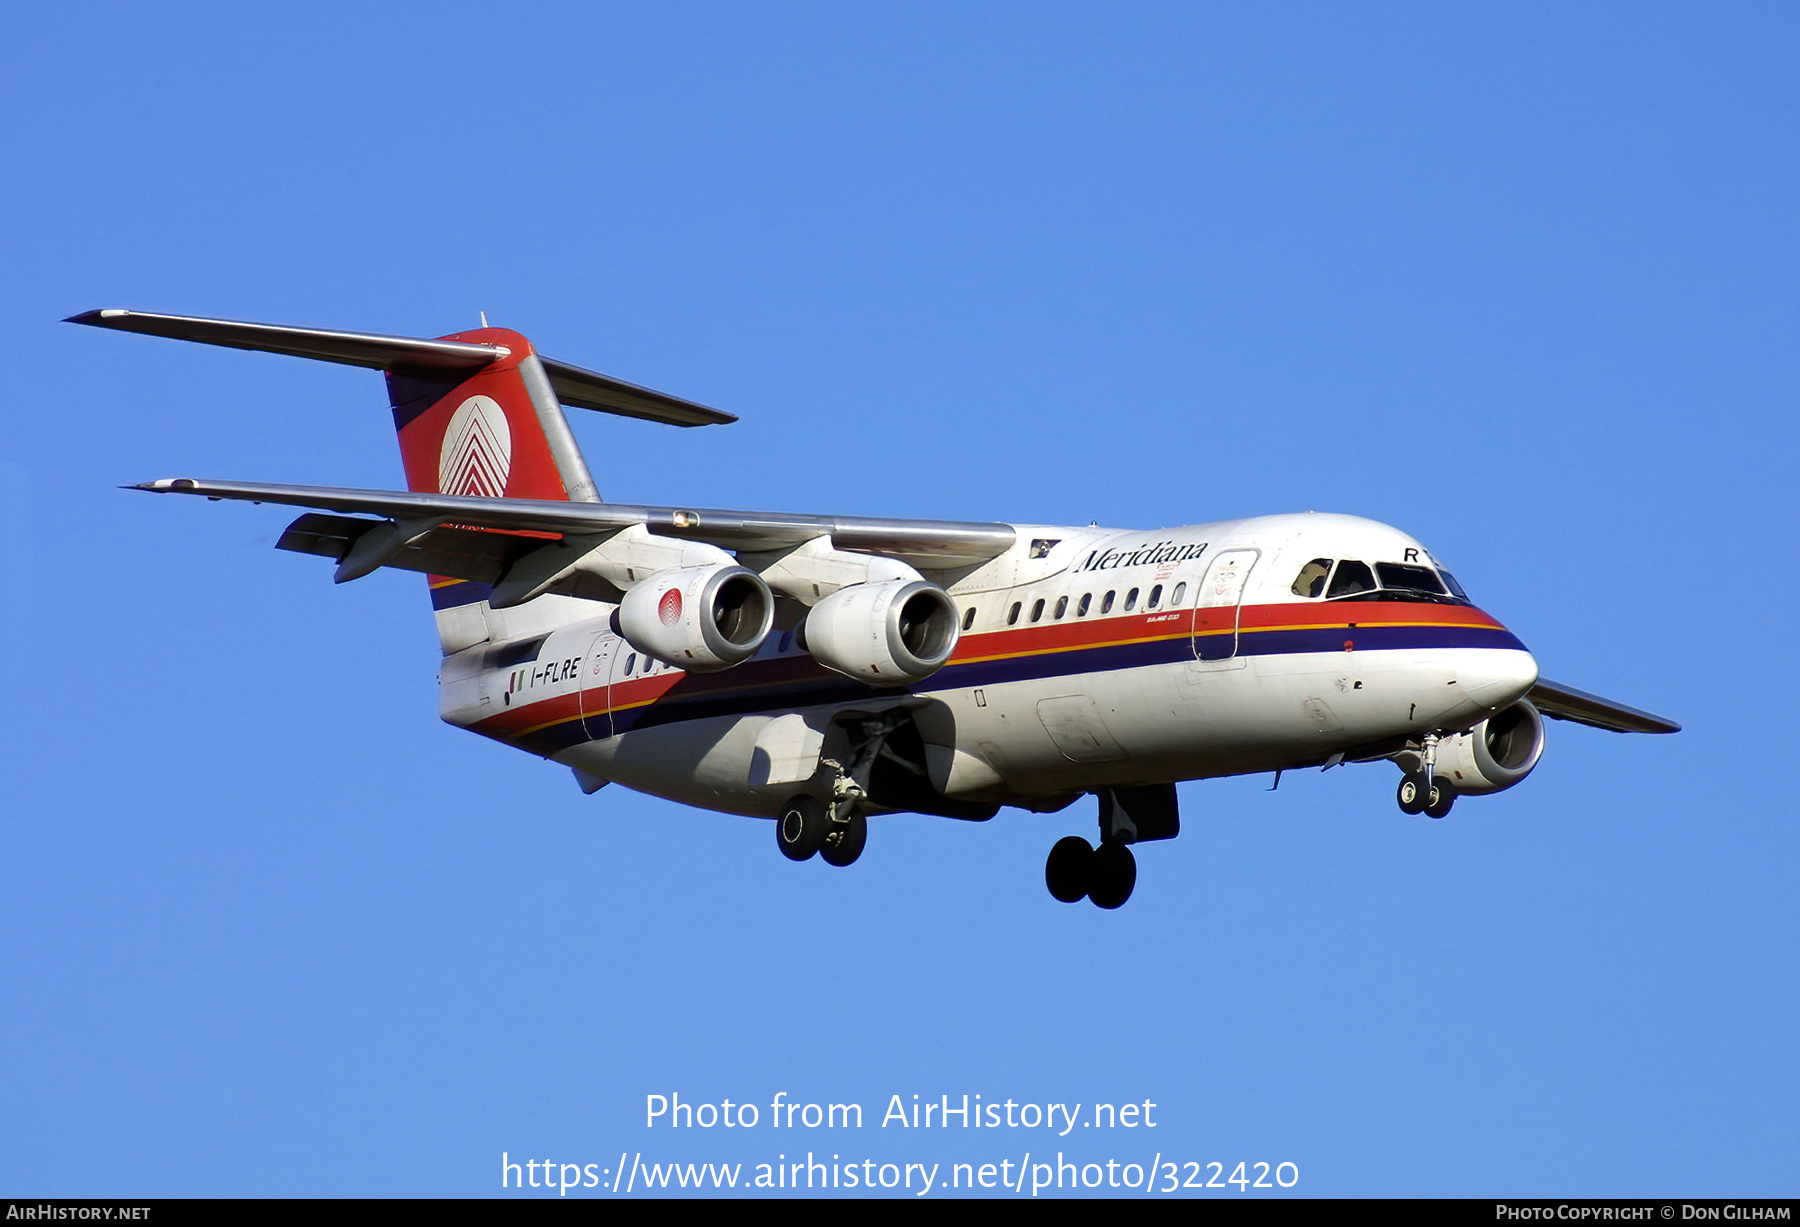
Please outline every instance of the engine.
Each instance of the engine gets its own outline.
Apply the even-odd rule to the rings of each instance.
[[[743,567],[728,563],[659,571],[629,588],[619,607],[618,630],[634,649],[683,669],[702,672],[725,669],[753,656],[767,635],[773,620],[774,598],[767,584],[758,574]]]
[[[1530,703],[1521,700],[1466,732],[1443,740],[1438,747],[1435,768],[1435,777],[1448,782],[1457,793],[1477,795],[1501,791],[1522,781],[1536,766],[1544,745],[1544,727],[1542,717]]]
[[[918,681],[939,670],[949,659],[959,638],[958,612],[945,590],[924,580],[852,584],[819,600],[805,619],[803,631],[805,649],[822,665],[855,679],[877,685],[899,685]]]

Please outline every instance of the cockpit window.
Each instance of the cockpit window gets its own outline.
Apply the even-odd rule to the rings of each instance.
[[[1468,599],[1450,576],[1425,565],[1379,562],[1372,567],[1362,561],[1342,560],[1337,562],[1328,586],[1328,600],[1407,601],[1452,604],[1469,604]]]
[[[1422,565],[1390,563],[1382,562],[1375,565],[1382,589],[1400,592],[1413,592],[1435,597],[1448,597],[1449,593],[1435,571]]]
[[[1295,595],[1310,598],[1316,598],[1323,595],[1327,578],[1331,569],[1333,560],[1326,558],[1317,558],[1307,563],[1301,570],[1291,589]]]
[[[1338,563],[1330,584],[1328,596],[1333,599],[1340,599],[1374,591],[1376,587],[1374,577],[1368,565],[1360,561],[1346,560]]]
[[[1446,570],[1440,568],[1438,573],[1453,595],[1463,602],[1467,603],[1469,599],[1466,593],[1452,574]]]

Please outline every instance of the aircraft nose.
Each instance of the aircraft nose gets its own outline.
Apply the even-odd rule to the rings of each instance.
[[[1534,657],[1525,650],[1491,650],[1482,653],[1480,661],[1469,663],[1457,671],[1466,696],[1485,708],[1496,710],[1503,708],[1523,697],[1539,679],[1538,667]]]

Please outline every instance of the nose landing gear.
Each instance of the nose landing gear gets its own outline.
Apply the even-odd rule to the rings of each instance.
[[[1449,786],[1437,780],[1427,783],[1421,774],[1409,773],[1402,778],[1397,793],[1397,802],[1402,812],[1411,815],[1423,813],[1434,819],[1441,819],[1450,812],[1455,796]]]
[[[1409,771],[1404,774],[1397,791],[1397,803],[1402,812],[1412,816],[1423,813],[1434,819],[1441,819],[1450,812],[1456,795],[1450,786],[1435,777],[1436,752],[1442,735],[1433,732],[1423,735],[1418,771]]]

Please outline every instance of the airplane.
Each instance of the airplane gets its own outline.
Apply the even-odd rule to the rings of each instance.
[[[1386,760],[1401,769],[1396,801],[1405,814],[1444,818],[1455,801],[1515,787],[1538,765],[1547,716],[1618,732],[1677,733],[1674,721],[1541,678],[1534,657],[1416,538],[1372,520],[1334,513],[1273,515],[1152,530],[875,518],[631,505],[603,501],[562,411],[566,405],[686,427],[731,423],[735,416],[539,355],[524,335],[490,326],[430,339],[98,309],[67,322],[383,370],[406,476],[406,492],[168,477],[125,488],[308,508],[282,533],[277,548],[332,559],[339,584],[385,568],[426,574],[440,640],[442,720],[568,767],[588,795],[609,783],[700,808],[771,820],[783,855],[848,867],[864,851],[869,817],[905,811],[981,822],[1006,806],[1046,814],[1097,797],[1098,841],[1071,833],[1049,849],[1044,880],[1054,899],[1118,909],[1136,886],[1135,846],[1179,835],[1177,782]]]

